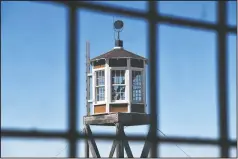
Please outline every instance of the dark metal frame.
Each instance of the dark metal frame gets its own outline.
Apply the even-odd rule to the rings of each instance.
[[[228,32],[229,33],[237,34],[237,28],[226,25],[227,3],[228,2],[222,1],[217,2],[217,8],[218,22],[215,24],[204,22],[160,15],[157,11],[157,2],[153,1],[147,2],[148,6],[148,11],[145,12],[136,10],[109,6],[86,2],[73,2],[53,1],[43,3],[50,3],[62,5],[68,7],[68,27],[69,25],[68,34],[68,124],[69,128],[66,132],[54,131],[28,131],[9,129],[11,130],[3,129],[1,131],[1,137],[8,137],[45,138],[57,138],[66,139],[69,144],[69,148],[68,157],[77,157],[77,140],[88,138],[86,135],[77,131],[77,111],[77,98],[78,74],[77,65],[79,64],[77,50],[77,44],[79,44],[79,40],[77,38],[78,27],[77,16],[77,11],[83,8],[93,11],[128,16],[135,18],[140,18],[146,21],[149,26],[147,31],[149,36],[148,35],[149,78],[150,88],[149,92],[150,96],[149,103],[149,107],[152,119],[154,121],[151,125],[152,137],[154,138],[151,151],[151,157],[157,157],[159,154],[157,147],[160,143],[177,143],[201,145],[215,145],[220,147],[220,157],[229,157],[229,149],[236,146],[237,142],[234,140],[229,140],[228,133],[227,82],[227,45],[226,40]],[[160,23],[200,29],[215,31],[217,35],[217,60],[218,100],[218,106],[219,114],[218,112],[219,124],[219,139],[193,138],[188,138],[174,137],[170,136],[165,138],[157,136],[157,130],[159,127],[158,122],[158,117],[156,113],[159,108],[158,101],[155,97],[158,97],[158,93],[156,88],[159,78],[158,73],[155,71],[158,70],[157,62],[159,55],[157,48],[158,41],[157,36],[157,24],[161,24]],[[116,135],[105,134],[101,135],[95,134],[93,137],[105,140],[111,140],[116,138]],[[145,136],[132,135],[134,136],[127,136],[128,140],[145,140]]]

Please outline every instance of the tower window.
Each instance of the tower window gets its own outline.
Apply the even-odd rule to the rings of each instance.
[[[132,71],[132,100],[135,102],[142,102],[142,71]]]
[[[111,79],[112,87],[112,91],[111,95],[112,101],[121,100],[125,100],[125,86],[126,88],[125,83],[125,70],[112,70],[111,77],[112,77]]]
[[[105,79],[104,70],[100,70],[95,72],[96,74],[96,101],[104,101],[105,99]]]

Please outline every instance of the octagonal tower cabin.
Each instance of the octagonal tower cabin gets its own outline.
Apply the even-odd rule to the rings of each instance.
[[[92,79],[92,97],[93,115],[99,114],[103,114],[119,112],[124,112],[130,113],[134,112],[141,113],[145,113],[146,101],[146,69],[147,59],[124,49],[122,40],[120,40],[119,34],[122,30],[123,26],[123,22],[119,20],[114,23],[114,29],[117,33],[118,37],[115,41],[115,47],[110,51],[94,58],[89,61],[92,67],[92,71],[91,75]]]
[[[122,40],[115,40],[115,47],[110,51],[94,58],[89,61],[92,66],[92,95],[93,115],[100,114],[120,112],[125,112],[129,113],[133,112],[142,113],[146,113],[146,75],[146,69],[147,59],[124,49]]]

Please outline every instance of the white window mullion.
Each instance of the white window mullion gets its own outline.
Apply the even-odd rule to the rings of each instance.
[[[127,68],[128,72],[127,77],[127,89],[126,93],[127,91],[128,106],[128,111],[130,114],[131,110],[132,95],[132,78],[131,63],[131,59],[127,59]]]
[[[106,113],[109,113],[110,112],[109,103],[111,98],[110,95],[111,97],[110,89],[111,91],[110,86],[110,80],[111,82],[110,77],[110,70],[109,65],[109,61],[107,58],[105,66],[105,94],[106,108]]]

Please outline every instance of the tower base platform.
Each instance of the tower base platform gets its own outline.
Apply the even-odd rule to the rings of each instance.
[[[126,152],[128,157],[129,158],[133,158],[133,155],[128,142],[126,135],[124,131],[124,126],[130,126],[149,125],[150,123],[150,116],[149,114],[141,113],[112,113],[108,114],[103,114],[88,116],[84,116],[84,122],[85,126],[84,131],[85,133],[88,137],[87,143],[91,152],[92,156],[95,158],[99,158],[101,157],[91,131],[90,125],[107,126],[116,126],[116,138],[113,142],[111,150],[109,156],[109,158],[113,157],[116,147],[117,149],[116,157],[119,158],[124,158],[124,148]],[[147,135],[145,143],[141,153],[141,158],[147,158],[151,147],[151,144],[153,139],[151,139],[151,129],[150,129]],[[89,158],[89,151],[84,154],[86,154],[85,158]]]
[[[103,114],[88,116],[84,116],[84,124],[87,125],[92,125],[109,126],[115,126],[115,123],[119,123],[123,125],[124,126],[133,126],[144,125],[148,125],[150,122],[150,116],[149,114],[141,113],[111,113],[107,114]]]

